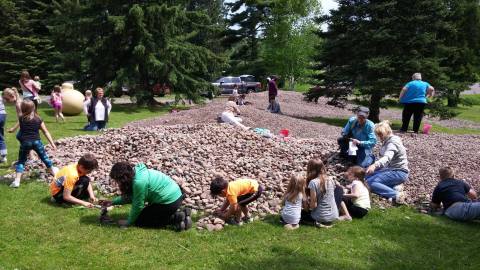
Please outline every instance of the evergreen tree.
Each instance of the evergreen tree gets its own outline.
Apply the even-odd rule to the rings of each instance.
[[[410,78],[414,72],[421,72],[424,78],[436,87],[438,92],[445,93],[452,89],[464,90],[460,87],[469,84],[466,78],[473,78],[475,70],[466,68],[472,64],[471,59],[460,57],[461,61],[454,63],[447,59],[460,55],[465,43],[453,38],[457,32],[473,30],[460,27],[458,23],[452,21],[451,1],[438,0],[422,1],[407,0],[399,1],[395,0],[367,1],[341,0],[337,11],[331,11],[330,15],[319,18],[318,23],[328,23],[328,31],[319,31],[319,36],[324,39],[317,56],[315,68],[318,72],[315,78],[319,86],[306,94],[307,99],[312,100],[319,96],[328,96],[336,100],[343,99],[355,90],[370,100],[370,120],[379,121],[380,100],[387,95],[398,95],[402,87]],[[450,71],[462,68],[462,73],[455,77]],[[479,55],[477,51],[471,53]]]
[[[207,39],[198,34],[213,31],[210,19],[203,10],[187,11],[186,1],[181,4],[175,5],[159,1],[142,1],[132,5],[130,1],[86,1],[81,3],[67,0],[60,3],[57,7],[58,13],[70,12],[70,16],[57,19],[53,27],[59,41],[69,36],[73,42],[64,47],[78,73],[83,84],[87,86],[100,86],[110,84],[112,88],[127,86],[133,91],[139,103],[153,102],[152,86],[156,83],[166,83],[189,98],[197,98],[199,93],[211,89],[210,81],[217,73],[222,60],[206,47]]]

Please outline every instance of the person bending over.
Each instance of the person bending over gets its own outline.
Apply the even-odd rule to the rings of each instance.
[[[436,210],[441,208],[441,205],[443,205],[444,214],[452,220],[463,221],[480,220],[480,202],[477,201],[477,194],[473,188],[464,181],[455,179],[454,172],[450,167],[444,167],[439,170],[440,181],[433,192],[431,204],[432,209]]]
[[[241,225],[242,221],[247,222],[252,222],[247,205],[252,202],[257,200],[263,192],[263,188],[256,180],[248,179],[239,179],[229,182],[219,175],[211,181],[210,188],[211,194],[213,197],[218,196],[225,198],[223,205],[214,212],[232,225]],[[242,217],[242,212],[244,216]]]

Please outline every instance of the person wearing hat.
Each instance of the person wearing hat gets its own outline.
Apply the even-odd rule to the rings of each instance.
[[[342,131],[341,137],[337,140],[340,148],[340,155],[351,160],[360,166],[366,168],[372,164],[375,160],[372,150],[377,141],[374,131],[374,123],[367,119],[369,114],[369,109],[365,107],[359,107],[356,112],[356,116],[351,117]],[[356,155],[349,155],[350,144],[357,147]]]
[[[402,125],[401,132],[407,132],[410,120],[413,114],[413,132],[418,133],[424,113],[424,109],[427,103],[427,98],[433,97],[434,93],[434,89],[428,82],[422,81],[422,77],[421,73],[414,73],[412,76],[412,80],[404,86],[400,94],[400,103],[404,105],[404,108],[402,114]]]

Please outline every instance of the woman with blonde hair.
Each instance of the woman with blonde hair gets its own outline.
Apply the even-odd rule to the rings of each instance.
[[[382,143],[379,159],[373,164],[368,167],[366,171],[366,180],[372,192],[399,204],[403,204],[405,199],[405,195],[403,191],[403,184],[408,178],[409,173],[407,155],[406,150],[402,142],[401,138],[393,134],[389,121],[383,121],[375,125],[375,133]]]

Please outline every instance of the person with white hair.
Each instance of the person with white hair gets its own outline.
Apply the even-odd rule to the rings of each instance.
[[[412,76],[412,80],[404,86],[400,94],[400,103],[404,105],[404,108],[402,114],[402,125],[401,132],[407,132],[410,120],[413,114],[413,132],[418,133],[420,127],[424,112],[425,105],[427,104],[427,98],[433,97],[434,93],[434,89],[428,82],[422,81],[422,77],[421,73],[414,73]]]

